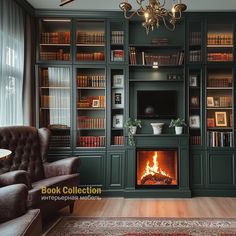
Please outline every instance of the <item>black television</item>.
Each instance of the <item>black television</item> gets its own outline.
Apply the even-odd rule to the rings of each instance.
[[[149,90],[145,91],[137,91],[137,115],[138,119],[156,119],[154,118],[167,119],[176,118],[177,116],[177,91],[171,90],[160,90],[162,91],[154,90]]]

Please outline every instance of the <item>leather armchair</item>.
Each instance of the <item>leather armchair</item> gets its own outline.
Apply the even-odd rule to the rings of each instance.
[[[42,228],[40,210],[38,209],[31,210],[27,211],[27,198],[28,190],[26,186],[22,184],[15,184],[17,185],[12,185],[0,188],[0,235],[15,236],[40,236],[42,232]]]
[[[50,136],[50,132],[48,129],[44,128],[37,129],[33,127],[21,126],[13,126],[11,127],[4,127],[0,128],[0,148],[10,149],[12,152],[11,158],[0,162],[0,187],[17,183],[25,183],[28,187],[28,207],[33,208],[40,208],[43,217],[54,211],[69,205],[71,212],[73,209],[74,201],[66,201],[60,200],[56,201],[50,200],[41,200],[41,187],[50,187],[62,189],[64,186],[68,187],[79,186],[79,175],[77,171],[80,161],[78,157],[72,157],[50,163],[47,162],[48,147]]]

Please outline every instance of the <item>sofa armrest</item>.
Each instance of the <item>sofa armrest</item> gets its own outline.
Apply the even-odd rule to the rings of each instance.
[[[0,186],[5,186],[15,184],[24,184],[30,188],[31,188],[31,184],[29,179],[28,177],[28,173],[26,171],[22,170],[17,170],[15,171],[10,171],[0,175]]]
[[[16,185],[12,185],[0,188],[0,223],[13,219],[22,215],[27,211],[27,202],[28,190],[26,185],[22,184],[14,184]]]
[[[71,157],[64,159],[50,163],[44,163],[44,169],[45,177],[47,178],[64,175],[72,174],[77,173],[77,169],[80,163],[80,161],[79,157]]]

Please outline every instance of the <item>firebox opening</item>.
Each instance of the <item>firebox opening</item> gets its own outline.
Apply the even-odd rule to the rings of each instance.
[[[136,157],[136,187],[139,188],[178,188],[178,151],[175,149],[151,149],[153,150],[145,149],[138,149]]]

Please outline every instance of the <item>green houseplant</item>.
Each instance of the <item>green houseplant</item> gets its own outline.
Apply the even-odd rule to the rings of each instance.
[[[169,127],[175,127],[175,132],[178,136],[179,135],[183,133],[183,126],[186,126],[185,120],[182,118],[176,118],[178,119],[173,120],[175,119],[172,119],[170,124]]]
[[[135,144],[133,135],[136,134],[137,128],[138,127],[142,128],[141,127],[141,120],[136,119],[132,118],[128,118],[128,119],[125,123],[125,127],[127,128],[128,132],[128,141],[130,146],[134,146]]]

